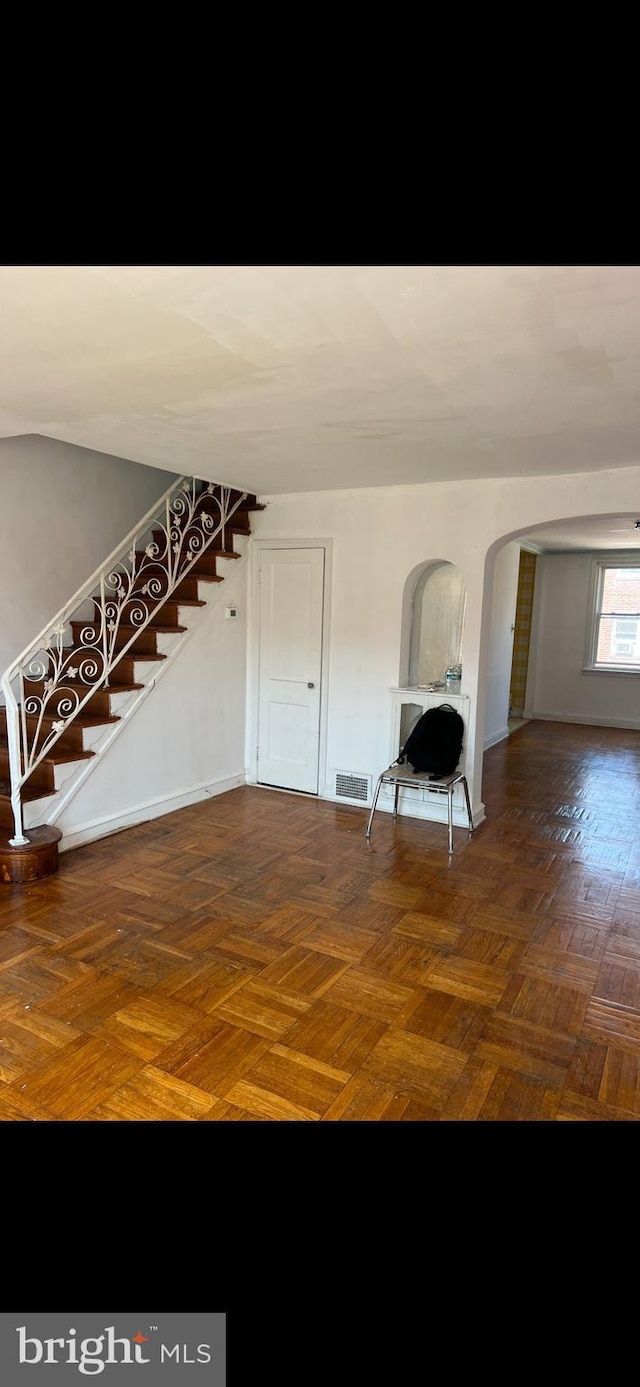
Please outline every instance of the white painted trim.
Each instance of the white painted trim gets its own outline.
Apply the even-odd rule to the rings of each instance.
[[[248,608],[247,619],[247,710],[246,779],[248,784],[258,784],[259,644],[260,633],[259,614],[260,607],[259,572],[262,550],[285,549],[324,549],[324,581],[319,743],[318,754],[318,793],[316,798],[326,798],[330,637],[330,619],[332,576],[333,540],[329,538],[273,539],[261,535],[251,539],[249,547]]]
[[[292,795],[306,800],[311,799],[317,800],[320,797],[310,792],[287,788],[269,784],[265,782],[249,782],[245,776],[245,783],[251,784],[251,787],[259,790],[270,791],[277,794]]]
[[[203,783],[197,786],[166,796],[161,796],[145,801],[125,812],[103,817],[65,831],[58,851],[62,853],[143,822],[155,819],[244,785],[246,779],[243,771],[237,775]]]
[[[531,541],[527,541],[520,539],[516,542],[518,542],[520,549],[538,555],[542,555],[545,551],[541,546]]]
[[[284,789],[280,787],[256,784],[255,788],[274,791],[276,793],[295,795],[303,799],[316,798],[333,805],[362,811],[364,817],[362,822],[366,824],[366,815],[372,806],[350,801],[336,795],[327,794],[311,796],[305,792]],[[431,811],[438,809],[437,816],[432,812],[426,814],[424,805],[416,800],[411,807],[406,800],[403,809],[401,800],[399,810],[399,816],[417,818],[427,822],[438,822],[447,823],[448,811],[446,803],[439,804],[435,802],[427,806]],[[453,825],[468,829],[467,809],[453,804]],[[482,801],[472,813],[474,829],[486,820],[485,806]],[[378,800],[376,812],[393,813],[393,805],[391,801],[385,802],[382,796]]]
[[[538,675],[538,662],[541,638],[541,610],[542,566],[545,556],[541,555],[541,563],[536,563],[535,569],[531,618],[529,648],[525,686],[525,698],[522,716],[531,719],[535,717],[533,707],[535,700]]]
[[[403,806],[401,791],[399,805],[399,818],[409,817],[422,820],[426,822],[448,824],[448,808],[445,795],[441,796],[442,803],[434,802],[426,805],[416,800],[410,804],[406,799]],[[466,809],[453,804],[453,826],[468,829],[468,818]],[[480,803],[476,810],[472,810],[472,820],[475,828],[486,819],[484,803]],[[393,804],[391,795],[388,802],[384,802],[381,794],[376,807],[376,816],[379,812],[393,814]],[[340,799],[332,799],[332,803],[341,803]]]
[[[640,673],[640,666],[636,665],[631,667],[627,666],[603,665],[588,667],[583,666],[581,672],[586,673],[600,675],[618,675],[633,676],[637,677]]]
[[[509,729],[506,724],[501,730],[484,739],[483,751],[489,748],[505,739],[509,737]]]
[[[593,555],[591,559],[587,601],[588,605],[585,629],[585,641],[583,665],[583,670],[591,669],[594,665],[597,648],[598,632],[598,615],[601,595],[604,578],[604,570],[597,557]]]
[[[588,715],[569,714],[556,712],[541,712],[537,710],[531,715],[534,719],[573,724],[612,727],[627,730],[640,730],[640,719],[634,719],[599,717]]]
[[[362,812],[363,833],[372,802],[366,804],[349,800],[340,796],[328,794],[312,796],[307,793],[258,783],[255,788],[269,790],[278,793],[293,795],[304,799],[315,798],[335,806]],[[427,806],[417,801],[411,805],[405,800],[404,807],[400,799],[399,818],[409,817],[418,818],[425,822],[448,823],[448,809],[446,803],[433,803],[428,806],[429,810],[438,812],[425,812]],[[468,820],[466,809],[453,804],[453,820],[454,826],[468,829]],[[485,806],[482,802],[476,810],[471,812],[474,828],[485,820]],[[376,812],[393,813],[393,804],[390,800],[386,803],[381,795],[377,802]]]

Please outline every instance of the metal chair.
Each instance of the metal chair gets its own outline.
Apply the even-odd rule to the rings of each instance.
[[[429,772],[415,772],[409,764],[400,766],[393,764],[380,774],[378,779],[366,831],[366,837],[370,839],[373,819],[382,784],[395,785],[393,820],[397,821],[399,789],[403,787],[414,787],[418,785],[439,793],[446,793],[448,798],[448,851],[453,854],[453,809],[452,800],[454,787],[461,783],[463,787],[469,822],[469,833],[473,831],[473,822],[466,775],[462,772],[457,770],[450,775],[439,778],[430,778]]]

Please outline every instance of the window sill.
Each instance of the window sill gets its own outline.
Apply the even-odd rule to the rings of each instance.
[[[636,667],[623,667],[619,666],[603,667],[583,666],[581,672],[586,673],[603,675],[633,675],[637,676],[640,675],[640,666]]]

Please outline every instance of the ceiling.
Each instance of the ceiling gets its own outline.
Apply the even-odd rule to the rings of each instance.
[[[38,433],[151,465],[228,482],[263,495],[447,480],[580,472],[636,465],[640,457],[640,266],[181,266],[0,266],[0,437]]]
[[[551,552],[640,549],[640,529],[636,530],[635,524],[636,517],[627,514],[587,517],[571,520],[551,522],[534,530],[527,531],[523,536],[523,541],[542,552]]]

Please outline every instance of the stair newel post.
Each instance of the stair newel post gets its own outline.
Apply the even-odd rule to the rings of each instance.
[[[29,753],[28,730],[25,703],[24,672],[24,667],[21,662],[18,669],[18,690],[17,699],[19,722],[19,733],[22,743],[22,760],[20,770],[20,776],[22,772],[22,766],[27,767],[30,759]]]
[[[106,615],[106,594],[104,574],[103,572],[100,577],[100,597],[101,627],[104,667],[104,688],[108,689],[110,684],[109,675],[109,664],[108,633]]]
[[[21,663],[19,669],[20,710],[8,677],[2,679],[2,688],[5,698],[5,706],[11,786],[11,802],[14,819],[15,835],[9,841],[12,846],[24,846],[30,841],[24,834],[23,829],[21,795],[22,771],[21,744],[21,723],[25,752],[25,765],[27,760],[26,719],[24,711],[24,691],[23,668]]]

